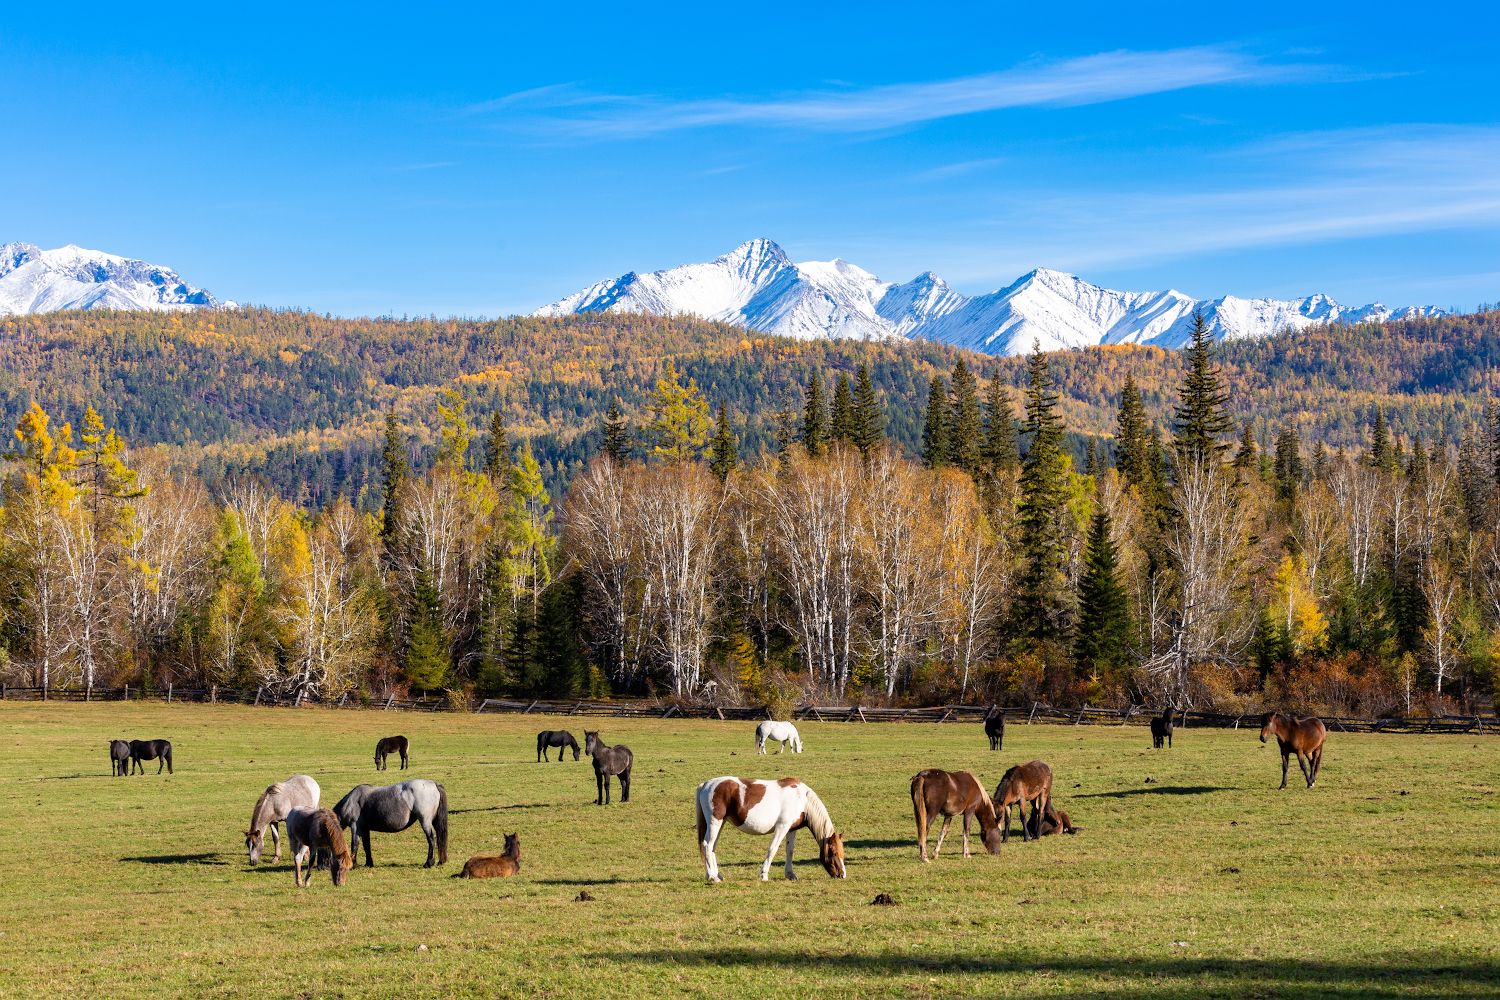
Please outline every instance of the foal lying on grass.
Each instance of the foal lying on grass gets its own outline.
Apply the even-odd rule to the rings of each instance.
[[[520,853],[518,832],[505,835],[505,845],[503,854],[496,856],[477,855],[469,859],[464,865],[463,869],[451,877],[477,879],[514,876],[520,872]]]

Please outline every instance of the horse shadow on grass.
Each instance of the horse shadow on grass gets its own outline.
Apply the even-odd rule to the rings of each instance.
[[[528,880],[535,884],[547,885],[588,887],[610,885],[657,884],[677,880],[665,878],[632,878],[607,877],[603,878],[566,878],[534,879]]]
[[[902,848],[912,847],[915,843],[914,837],[903,839],[856,839],[846,840],[844,845],[847,850],[857,849],[864,850]],[[961,836],[961,826],[959,832]]]
[[[1198,795],[1233,790],[1224,786],[1189,786],[1154,785],[1123,790],[1073,795],[1072,798],[1122,798],[1146,795]]]
[[[517,803],[508,805],[497,805],[459,809],[450,809],[448,814],[453,815],[499,811],[522,810],[549,808],[547,803]]]
[[[218,852],[204,852],[206,853],[136,856],[124,857],[119,860],[125,862],[155,865],[162,865],[171,864],[226,866],[230,863],[222,859],[222,854]]]

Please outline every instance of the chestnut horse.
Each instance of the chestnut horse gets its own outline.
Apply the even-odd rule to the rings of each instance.
[[[505,846],[503,854],[490,856],[478,855],[470,858],[464,865],[463,869],[451,877],[476,879],[513,876],[520,872],[520,854],[518,833],[505,834]]]
[[[999,854],[1001,842],[1001,832],[993,803],[976,778],[968,771],[951,772],[938,769],[925,769],[911,779],[910,792],[916,821],[920,860],[928,863],[927,844],[929,817],[942,815],[942,822],[937,843],[932,853],[933,859],[938,856],[952,817],[962,816],[964,858],[971,857],[969,842],[971,819],[977,816],[985,849],[989,854]]]
[[[1290,755],[1295,752],[1309,789],[1314,787],[1320,769],[1324,743],[1327,733],[1326,727],[1322,721],[1314,717],[1300,718],[1273,712],[1265,714],[1259,740],[1266,744],[1268,734],[1276,737],[1282,757],[1283,776],[1279,789],[1286,789]]]
[[[993,796],[994,807],[1001,815],[1002,841],[1008,841],[1010,810],[1012,805],[1016,805],[1021,821],[1023,842],[1040,834],[1031,828],[1040,829],[1040,820],[1051,803],[1052,769],[1041,760],[1033,760],[1024,764],[1014,766],[1005,772]],[[1025,813],[1028,802],[1030,806],[1030,817]]]
[[[333,884],[340,887],[354,863],[339,821],[335,813],[326,807],[312,810],[294,809],[287,815],[285,822],[294,864],[294,880],[299,887],[310,886],[311,876],[320,856],[326,856]],[[302,872],[303,862],[309,865],[305,879]]]
[[[766,881],[777,850],[785,839],[785,872],[788,879],[796,879],[792,863],[796,830],[805,825],[818,843],[820,863],[832,878],[846,878],[842,835],[837,832],[825,805],[812,789],[795,778],[783,778],[776,781],[753,780],[724,776],[702,782],[696,792],[697,836],[709,883],[722,881],[715,851],[717,841],[726,823],[731,823],[747,833],[772,835],[771,845],[761,869],[761,880]]]
[[[1042,824],[1039,836],[1048,836],[1060,833],[1072,835],[1077,833],[1081,828],[1072,824],[1069,814],[1065,811],[1054,808],[1049,804],[1042,818]]]

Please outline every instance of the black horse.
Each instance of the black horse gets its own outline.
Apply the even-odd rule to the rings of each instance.
[[[1162,749],[1164,744],[1169,749],[1172,744],[1174,707],[1169,706],[1163,710],[1161,716],[1151,719],[1150,726],[1154,749]]]
[[[359,844],[363,844],[366,867],[373,867],[370,846],[371,832],[390,833],[399,832],[418,822],[428,842],[428,854],[424,867],[433,867],[436,848],[437,864],[447,863],[448,805],[444,786],[427,779],[412,779],[394,785],[379,787],[363,784],[356,786],[339,801],[334,810],[341,825],[350,829],[351,849],[357,853]]]
[[[129,745],[129,754],[131,765],[131,773],[135,773],[134,769],[139,768],[139,773],[144,774],[143,760],[159,759],[157,775],[165,768],[169,774],[173,774],[172,749],[170,741],[162,739],[156,740],[130,740]]]
[[[383,770],[387,769],[386,759],[388,754],[394,752],[399,753],[401,763],[400,768],[403,770],[408,768],[408,738],[402,735],[381,738],[375,747],[374,762],[377,770]]]
[[[580,760],[580,749],[573,735],[567,731],[553,731],[549,730],[538,733],[537,740],[537,762],[549,762],[548,748],[554,747],[559,748],[559,762],[564,760],[563,748],[571,748],[574,761]]]
[[[112,776],[126,776],[131,757],[129,744],[123,740],[116,739],[110,741],[109,749],[112,772]]]
[[[597,731],[586,731],[586,751],[592,757],[596,778],[597,791],[595,804],[609,804],[610,787],[609,778],[612,774],[618,777],[621,789],[621,802],[628,802],[629,798],[633,753],[624,745],[607,746],[602,742]]]
[[[989,741],[991,751],[996,751],[1002,749],[1005,730],[1005,719],[1003,710],[997,711],[992,707],[984,720],[984,729]]]

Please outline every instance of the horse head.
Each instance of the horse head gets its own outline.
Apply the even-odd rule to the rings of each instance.
[[[585,751],[591,756],[595,755],[598,747],[603,744],[599,737],[598,731],[591,731],[585,730]]]
[[[263,836],[263,831],[247,830],[245,834],[245,843],[248,853],[249,865],[258,865],[261,855]]]
[[[353,866],[353,857],[347,848],[341,853],[336,853],[330,856],[329,863],[331,880],[335,886],[342,886]]]
[[[1277,713],[1271,712],[1265,714],[1263,718],[1263,722],[1259,738],[1261,743],[1266,743],[1268,735],[1276,732],[1275,722]]]
[[[844,847],[842,834],[836,832],[831,834],[820,844],[820,862],[831,877],[841,879],[846,878],[845,857]]]

